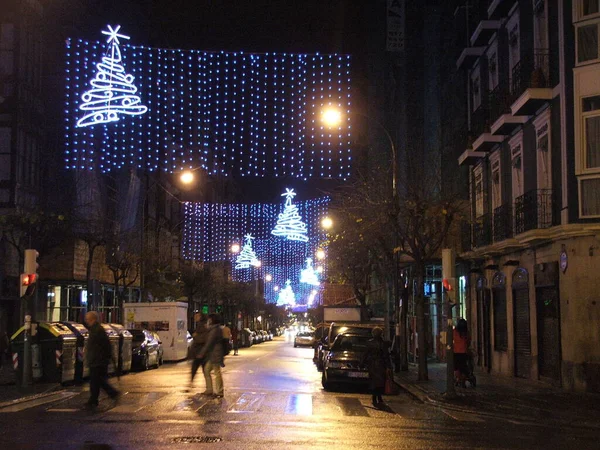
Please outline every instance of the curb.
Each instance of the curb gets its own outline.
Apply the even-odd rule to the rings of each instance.
[[[44,391],[40,393],[26,396],[20,397],[16,399],[0,403],[0,410],[6,407],[25,402],[42,398],[49,396],[54,395],[59,392],[66,392],[66,389],[56,389],[58,388],[62,388],[62,386],[58,385],[57,386],[53,386]]]

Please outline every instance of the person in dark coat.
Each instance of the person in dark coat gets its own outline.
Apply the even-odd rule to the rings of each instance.
[[[391,362],[389,352],[389,348],[387,344],[383,339],[383,330],[379,327],[375,327],[372,332],[373,339],[369,340],[366,351],[362,363],[368,367],[371,393],[373,406],[378,407],[383,401],[382,396],[385,390],[386,376],[386,371],[391,368]]]
[[[98,404],[98,399],[101,387],[111,398],[116,399],[121,393],[108,383],[108,366],[111,360],[111,347],[109,339],[105,331],[100,322],[98,313],[94,311],[89,311],[85,317],[85,322],[89,332],[88,338],[87,357],[87,363],[89,367],[90,375],[90,397],[87,403],[87,408],[95,408]]]
[[[220,324],[220,317],[215,314],[210,314],[207,325],[209,331],[206,342],[200,352],[200,358],[204,359],[203,371],[206,384],[206,391],[202,394],[211,395],[220,398],[224,396],[223,387],[223,381],[221,371],[221,367],[224,361],[223,334]],[[215,380],[213,389],[213,382],[210,373],[214,373]]]
[[[193,386],[193,382],[199,368],[204,366],[204,360],[200,356],[200,352],[206,342],[207,336],[208,336],[207,319],[205,315],[201,313],[197,313],[194,315],[194,319],[196,326],[193,335],[193,340],[191,352],[192,352],[193,358],[191,373],[190,390]]]

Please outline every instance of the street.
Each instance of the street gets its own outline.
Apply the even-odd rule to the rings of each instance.
[[[48,397],[0,408],[0,443],[2,448],[60,449],[99,448],[130,449],[217,447],[230,449],[301,448],[387,449],[410,448],[575,448],[580,449],[597,448],[597,431],[582,429],[552,429],[544,426],[542,418],[538,426],[436,408],[419,402],[406,393],[386,398],[388,408],[380,410],[372,408],[367,390],[355,389],[326,392],[321,388],[320,377],[312,362],[312,348],[294,348],[290,337],[279,337],[273,341],[240,350],[240,356],[227,356],[224,371],[225,399],[213,399],[202,396],[204,381],[202,375],[197,378],[192,392],[186,392],[189,379],[189,362],[170,364],[145,372],[135,372],[111,381],[125,394],[117,405],[103,396],[95,414],[82,409],[87,397],[87,387],[69,387]]]

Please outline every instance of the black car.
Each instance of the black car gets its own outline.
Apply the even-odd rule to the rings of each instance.
[[[334,385],[339,383],[350,384],[366,384],[369,380],[369,375],[367,367],[361,363],[367,350],[368,343],[371,337],[360,334],[339,334],[335,339],[324,360],[324,366],[322,374],[322,384],[324,389],[329,389]]]
[[[131,329],[129,330],[133,337],[132,348],[132,366],[140,369],[147,370],[152,366],[159,367],[163,362],[163,353],[162,342],[157,334],[144,329]]]
[[[354,334],[368,337],[372,337],[372,329],[378,325],[375,323],[338,323],[334,322],[329,325],[328,333],[317,344],[315,351],[316,366],[319,371],[323,371],[324,360],[330,348],[330,344],[334,342],[335,338],[340,334]]]

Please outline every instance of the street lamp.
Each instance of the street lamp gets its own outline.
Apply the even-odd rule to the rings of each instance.
[[[321,224],[322,228],[326,230],[330,229],[333,225],[333,220],[329,217],[324,217],[321,222]]]
[[[397,154],[392,137],[386,128],[377,120],[372,117],[362,113],[357,112],[353,112],[353,114],[363,117],[376,125],[379,129],[383,131],[389,143],[392,155],[392,200],[395,209],[398,196],[397,181],[397,175],[398,165]],[[392,282],[394,293],[394,305],[397,305],[397,316],[396,337],[397,345],[400,341],[400,331],[399,327],[401,320],[399,301],[398,270],[398,254],[396,250],[398,246],[397,233],[393,234],[393,247],[394,269],[392,273]],[[341,110],[330,106],[323,110],[322,115],[322,120],[325,125],[329,127],[337,127],[341,126],[343,119]],[[390,316],[389,309],[389,303],[386,301],[386,330],[389,329],[389,320]],[[407,307],[403,304],[403,308]]]
[[[321,260],[325,258],[325,254],[324,250],[320,249],[318,249],[316,253],[316,255],[317,259]]]
[[[182,172],[180,176],[180,181],[185,184],[187,185],[191,184],[194,180],[195,178],[193,172],[189,170],[185,170],[187,171]]]
[[[265,277],[265,281],[269,282],[272,281],[272,275],[268,274]]]
[[[240,245],[237,243],[235,243],[231,245],[231,252],[234,253],[239,253],[240,251]]]

